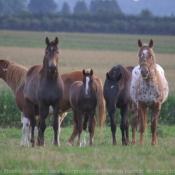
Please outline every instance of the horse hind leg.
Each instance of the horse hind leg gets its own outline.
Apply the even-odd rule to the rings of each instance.
[[[66,146],[72,146],[72,144],[74,140],[78,133],[76,127],[77,124],[74,122],[73,131],[70,137],[66,143]]]
[[[29,147],[28,139],[28,135],[30,122],[28,119],[29,118],[24,117],[23,113],[21,113],[21,117],[23,125],[22,130],[22,139],[20,145],[20,147]]]
[[[60,147],[60,138],[61,128],[61,124],[65,117],[66,117],[67,113],[66,111],[65,113],[61,113],[58,117],[58,121],[59,119],[58,124],[58,130],[57,135],[58,133],[57,139],[58,137],[57,141],[58,139],[58,144]],[[53,142],[54,144],[54,141]]]

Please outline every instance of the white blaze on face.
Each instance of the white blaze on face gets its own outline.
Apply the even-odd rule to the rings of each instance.
[[[85,94],[88,95],[88,91],[90,78],[88,77],[86,77],[86,83],[85,90]]]
[[[55,66],[56,66],[56,62],[55,59],[53,60],[49,60],[49,67],[54,65]]]
[[[143,57],[147,55],[148,51],[148,49],[147,51],[146,49],[142,51],[141,57]]]

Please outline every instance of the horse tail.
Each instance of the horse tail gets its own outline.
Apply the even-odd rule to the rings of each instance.
[[[97,114],[98,118],[98,124],[100,129],[102,129],[104,123],[106,119],[105,106],[105,102],[103,94],[103,88],[102,83],[100,79],[101,78],[95,78],[95,81],[94,81],[96,85],[97,88],[96,89],[97,105],[97,109],[98,115]]]

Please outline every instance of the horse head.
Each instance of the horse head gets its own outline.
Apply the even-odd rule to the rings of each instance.
[[[54,41],[50,42],[48,38],[49,37],[46,37],[45,42],[47,46],[46,46],[44,59],[43,61],[43,65],[46,67],[50,74],[55,74],[57,72],[58,62],[58,56],[59,50],[57,44],[58,46],[59,41],[57,37],[56,37]]]
[[[123,84],[121,80],[122,78],[122,74],[120,68],[120,66],[116,66],[114,67],[110,70],[110,71],[106,73],[106,80],[104,86],[104,94],[105,100],[109,102],[111,104],[111,103],[114,105],[109,105],[109,106],[113,106],[114,107],[113,109],[115,110],[115,105],[118,100],[118,97],[120,92],[123,87]]]
[[[138,45],[140,48],[138,53],[139,59],[140,68],[141,72],[142,78],[147,79],[149,78],[150,74],[153,71],[151,70],[155,70],[155,60],[154,53],[152,49],[153,45],[153,40],[151,39],[149,43],[150,44],[142,44],[141,40],[139,38],[138,43]]]
[[[84,68],[82,72],[83,74],[83,84],[85,92],[85,94],[84,94],[86,98],[89,98],[91,94],[92,84],[94,80],[93,75],[93,70],[92,69],[88,70],[84,70]]]

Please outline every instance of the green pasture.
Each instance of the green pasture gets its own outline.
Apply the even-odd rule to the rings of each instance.
[[[101,34],[67,33],[60,33],[40,32],[14,31],[10,31],[0,30],[0,46],[12,46],[36,48],[41,48],[45,47],[45,45],[44,41],[46,36],[48,36],[52,41],[57,35],[60,41],[60,45],[61,49],[95,50],[107,50],[126,51],[130,51],[134,52],[138,50],[137,42],[139,38],[140,39],[147,43],[149,42],[151,38],[154,39],[155,45],[155,52],[160,53],[165,53],[174,54],[175,52],[175,36],[157,36],[135,35],[130,35],[108,34]]]
[[[0,159],[0,174],[31,174],[32,170],[36,174],[50,175],[53,174],[57,175],[62,174],[68,175],[69,174],[89,174],[87,175],[96,174],[124,174],[143,175],[148,174],[152,175],[156,174],[160,175],[171,174],[175,174],[175,146],[174,148],[175,140],[175,128],[173,127],[161,125],[158,128],[159,133],[158,138],[159,146],[151,146],[151,135],[149,127],[145,134],[144,140],[146,145],[142,146],[137,145],[121,146],[121,134],[119,128],[117,134],[118,145],[113,147],[112,142],[110,127],[105,127],[102,135],[100,135],[97,127],[96,130],[93,146],[79,147],[76,146],[76,140],[71,148],[64,145],[71,134],[72,128],[70,127],[62,128],[61,135],[61,146],[56,147],[51,144],[53,136],[53,130],[51,127],[47,127],[45,133],[45,147],[25,148],[20,148],[19,145],[21,137],[21,130],[11,128],[13,129],[0,129],[0,150],[1,154]],[[137,138],[139,138],[139,133],[137,133]],[[87,143],[88,141],[88,133],[87,135]]]

